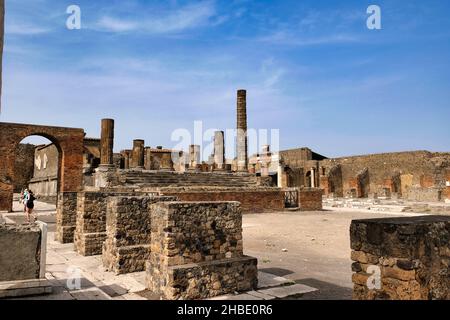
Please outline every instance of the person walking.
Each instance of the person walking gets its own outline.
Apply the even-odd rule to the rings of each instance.
[[[28,190],[26,187],[23,192],[22,201],[22,203],[24,207],[23,211],[26,215],[27,211],[27,205],[26,201],[27,203],[28,194]]]
[[[27,222],[30,223],[30,217],[32,217],[34,223],[37,219],[33,212],[34,210],[34,201],[36,200],[32,191],[30,190],[28,193],[26,201],[27,215]]]

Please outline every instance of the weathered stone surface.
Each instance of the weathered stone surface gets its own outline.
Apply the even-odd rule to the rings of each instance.
[[[177,199],[170,197],[147,196],[110,196],[107,204],[106,225],[106,239],[103,245],[102,255],[103,265],[107,270],[120,274],[142,271],[145,269],[145,261],[149,259],[151,239],[151,213],[150,208],[152,204],[161,201],[173,201]]]
[[[247,94],[246,90],[238,90],[237,95],[237,158],[237,171],[244,172],[248,172],[248,149],[247,126]]]
[[[242,238],[242,215],[239,204],[235,202],[166,202],[152,205],[152,232],[150,260],[147,265],[147,281],[149,289],[167,299],[200,299],[239,291],[257,289],[257,263],[256,259],[244,256]]]
[[[0,225],[0,281],[9,281],[35,279],[39,279],[40,275],[41,230],[38,225]]]
[[[354,299],[397,299],[406,300],[429,299],[450,299],[450,272],[446,253],[449,247],[450,239],[450,216],[422,216],[421,217],[360,220],[353,221],[351,227],[351,234],[352,260],[357,261],[351,266],[354,273],[352,278],[355,285],[353,295]],[[379,267],[381,288],[369,289],[367,283],[370,277],[377,276],[371,273],[366,273],[369,266]]]
[[[103,241],[106,239],[106,225],[107,205],[108,197],[113,196],[138,196],[151,195],[151,193],[140,192],[136,192],[132,190],[128,191],[108,189],[109,188],[92,191],[83,191],[78,193],[77,198],[77,210],[75,236],[75,248],[78,253],[85,256],[98,255],[102,254]]]
[[[64,243],[72,243],[74,240],[74,235],[76,226],[77,206],[77,192],[59,192],[57,200],[56,225],[55,240]]]
[[[284,192],[278,188],[237,188],[193,188],[161,188],[160,190],[162,194],[176,197],[181,201],[235,201],[240,202],[242,213],[277,212],[285,210],[285,201]],[[322,198],[320,198],[320,208],[322,203]]]
[[[158,279],[167,285],[161,286],[157,286],[154,281],[149,283],[149,288],[154,292],[169,300],[186,299],[193,300],[198,299],[202,299],[237,292],[242,292],[256,289],[257,285],[257,258],[243,257],[190,264],[186,264],[166,267]],[[151,269],[156,265],[151,259],[147,266],[147,270]],[[156,277],[152,279],[156,280]]]

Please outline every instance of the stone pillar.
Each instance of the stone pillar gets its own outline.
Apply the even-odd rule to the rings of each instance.
[[[237,95],[237,172],[248,172],[248,159],[247,155],[248,151],[247,128],[247,121],[246,98],[246,90],[238,90]]]
[[[224,132],[222,131],[217,131],[215,132],[214,141],[214,162],[216,170],[217,170],[221,171],[225,169],[225,153],[224,142],[225,144],[224,137]]]
[[[151,149],[150,147],[146,147],[145,149],[144,166],[145,170],[152,170],[152,154]]]
[[[146,262],[147,287],[150,291],[165,300],[198,300],[231,293],[255,290],[258,282],[257,259],[243,255],[242,226],[242,211],[238,202],[159,202],[151,206],[151,240],[150,259]]]
[[[278,175],[277,186],[280,188],[286,188],[288,185],[287,173],[285,171],[285,167],[283,164],[279,164],[278,169]]]
[[[100,166],[113,166],[113,155],[114,133],[114,119],[102,119],[101,124],[101,131],[100,154]]]
[[[315,188],[316,187],[315,182],[315,168],[311,168],[311,188]]]
[[[131,164],[131,168],[136,168],[143,169],[144,167],[144,147],[145,141],[143,140],[138,139],[133,141],[132,159]]]
[[[189,150],[189,169],[191,170],[195,170],[197,169],[197,165],[200,164],[200,146],[198,145],[190,145]]]
[[[132,151],[130,150],[123,150],[122,149],[121,154],[123,158],[123,169],[129,169],[130,167],[130,158]]]
[[[114,127],[114,119],[102,119],[101,124],[101,131],[100,154],[100,166],[95,170],[94,181],[94,186],[99,187],[109,187],[117,183],[117,177],[115,173],[115,168],[113,160]]]
[[[156,202],[165,201],[175,201],[176,197],[144,196],[124,196],[117,194],[108,198],[106,208],[106,238],[103,243],[102,256],[103,265],[107,271],[112,271],[118,274],[123,274],[142,271],[145,271],[145,263],[150,257],[151,231],[151,215],[150,206]]]
[[[58,192],[57,202],[56,221],[55,241],[62,243],[70,243],[74,242],[74,234],[76,227],[77,205],[77,192]]]

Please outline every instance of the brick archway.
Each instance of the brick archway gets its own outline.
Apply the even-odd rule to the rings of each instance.
[[[13,197],[14,170],[16,153],[15,152],[17,145],[25,138],[33,135],[42,136],[53,142],[58,149],[59,153],[58,194],[56,240],[63,242],[71,242],[73,238],[73,231],[75,227],[75,208],[71,205],[67,205],[67,196],[81,190],[82,184],[83,149],[85,133],[83,129],[68,128],[10,123],[0,123],[0,211],[12,211]]]

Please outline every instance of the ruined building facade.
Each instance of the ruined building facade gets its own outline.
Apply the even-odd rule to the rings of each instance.
[[[314,152],[307,148],[283,151],[279,153],[284,174],[286,175],[285,186],[292,187],[304,186],[321,188],[325,196],[362,198],[369,197],[395,197],[417,201],[443,201],[450,198],[450,153],[436,153],[425,151],[419,151],[377,154],[337,158],[327,158]]]

